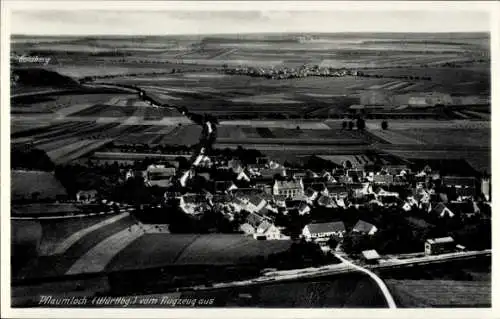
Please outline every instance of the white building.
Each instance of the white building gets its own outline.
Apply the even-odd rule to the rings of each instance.
[[[311,240],[318,241],[324,241],[328,240],[332,236],[336,236],[342,238],[346,231],[344,223],[341,221],[336,222],[322,223],[312,223],[307,225],[303,228],[302,235],[305,239],[311,241]]]
[[[275,182],[273,186],[273,195],[282,195],[291,198],[298,196],[303,196],[304,194],[304,187],[302,181],[302,179],[300,179],[296,181],[295,180],[291,181],[281,181],[275,180]]]

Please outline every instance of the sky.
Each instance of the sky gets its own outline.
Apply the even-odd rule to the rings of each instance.
[[[489,14],[483,11],[377,11],[260,11],[256,10],[234,11],[123,11],[97,10],[59,11],[53,10],[12,10],[11,21],[11,34],[46,35],[165,35],[188,34],[234,34],[238,33],[335,32],[476,32],[489,31]]]

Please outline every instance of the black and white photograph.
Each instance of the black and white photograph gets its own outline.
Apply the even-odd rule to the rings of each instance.
[[[3,26],[2,60],[2,124],[2,155],[11,165],[2,171],[2,210],[2,232],[9,227],[8,238],[2,237],[2,268],[9,268],[8,301],[12,310],[74,308],[152,309],[379,308],[492,308],[492,41],[493,9],[499,8],[492,2],[461,10],[448,4],[422,6],[387,2],[375,7],[367,2],[341,6],[331,2],[281,2],[267,7],[264,3],[200,1],[174,5],[167,2],[106,1],[86,5],[83,1],[58,1],[25,6],[6,1]],[[10,252],[4,260],[4,245]]]

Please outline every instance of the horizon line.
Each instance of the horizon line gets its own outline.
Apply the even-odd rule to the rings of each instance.
[[[486,30],[480,31],[474,30],[476,31],[435,31],[431,32],[411,31],[337,31],[327,32],[323,31],[289,32],[249,32],[227,33],[195,33],[149,34],[128,34],[108,33],[102,34],[98,33],[92,34],[62,34],[20,33],[12,33],[11,36],[51,36],[55,37],[72,36],[141,36],[145,37],[162,36],[199,36],[222,35],[248,35],[271,34],[279,35],[280,34],[301,35],[314,34],[364,34],[368,33],[375,34],[464,34],[491,34],[491,30]]]

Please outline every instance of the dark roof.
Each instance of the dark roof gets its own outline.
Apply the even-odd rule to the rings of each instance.
[[[287,200],[286,199],[285,204],[287,207],[288,208],[296,208],[300,207],[301,204],[305,202],[304,201],[298,200]]]
[[[318,204],[322,206],[337,206],[334,200],[331,198],[327,196],[322,195],[318,200]]]
[[[324,183],[314,183],[310,185],[310,188],[314,190],[315,191],[320,192],[324,190],[325,190],[326,187]]]
[[[205,195],[203,194],[184,194],[183,197],[185,203],[198,204],[204,203],[207,201]]]
[[[329,193],[347,193],[348,191],[348,190],[347,186],[343,185],[334,185],[330,184],[326,186],[326,187]]]
[[[363,172],[362,170],[350,169],[349,171],[348,169],[347,175],[351,177],[358,176],[356,177],[361,177],[363,176]]]
[[[311,234],[317,233],[321,233],[338,232],[345,231],[345,226],[343,222],[341,221],[335,221],[337,222],[321,223],[314,223],[307,225],[308,228]]]
[[[259,195],[255,194],[250,196],[249,195],[248,201],[249,199],[249,202],[256,206],[258,206],[264,199]]]
[[[247,198],[254,195],[261,195],[263,192],[263,190],[256,188],[239,188],[231,191],[232,193],[235,197],[247,197]]]
[[[445,204],[441,202],[439,203],[438,203],[432,207],[432,211],[437,213],[440,214],[444,211],[443,210],[447,208]]]
[[[425,229],[430,227],[433,226],[433,225],[425,221],[424,219],[415,217],[405,217],[406,221],[409,223],[410,227]]]
[[[285,201],[287,198],[287,196],[285,195],[274,195],[273,197],[274,201]]]
[[[283,168],[271,169],[272,168],[267,168],[262,170],[261,169],[260,173],[263,178],[272,178],[277,174],[282,175],[283,171]]]
[[[263,220],[262,223],[259,224],[257,228],[258,231],[264,232],[268,230],[272,225],[273,227],[273,224],[272,224],[266,220]]]
[[[258,227],[258,225],[260,225],[264,219],[263,217],[255,213],[250,213],[247,217],[246,219],[247,223],[254,227]]]
[[[308,197],[310,197],[314,195],[314,193],[318,192],[313,189],[309,187],[309,188],[306,189],[305,194]]]
[[[396,196],[381,196],[380,201],[385,204],[398,203],[402,202],[402,200]]]
[[[464,202],[451,202],[446,205],[453,213],[456,213],[460,215],[465,215],[474,213],[474,205],[472,201],[468,201]]]
[[[451,176],[443,176],[442,179],[443,184],[452,186],[457,185],[472,187],[476,186],[475,185],[475,178],[473,177],[452,176]]]

